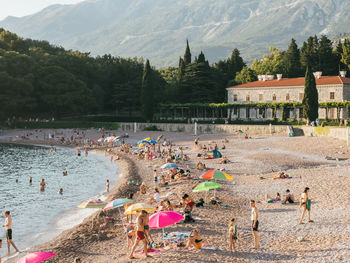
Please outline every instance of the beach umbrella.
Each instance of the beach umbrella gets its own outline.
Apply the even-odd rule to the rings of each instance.
[[[233,133],[238,134],[243,134],[243,131],[241,130],[237,130]]]
[[[158,136],[157,141],[158,143],[163,137],[163,135],[159,135],[161,136]]]
[[[214,169],[207,171],[200,176],[201,179],[208,179],[225,180],[233,180],[233,177],[228,174],[225,172],[220,170]]]
[[[156,213],[151,216],[150,216],[148,225],[149,225],[150,228],[153,229],[163,228],[177,223],[184,219],[184,217],[179,213],[172,211],[162,211]]]
[[[106,203],[102,201],[92,201],[86,200],[88,201],[85,201],[78,206],[78,208],[104,208],[106,205]]]
[[[20,259],[17,263],[37,263],[42,262],[56,255],[57,254],[46,252],[36,252],[28,254]]]
[[[122,198],[120,199],[116,199],[108,203],[104,208],[104,210],[105,210],[121,207],[126,203],[133,202],[133,200],[132,199]]]
[[[148,204],[144,203],[136,203],[138,204],[133,204],[128,207],[124,213],[125,215],[129,215],[136,214],[140,212],[143,210],[147,211],[149,213],[153,213],[155,210],[155,208]]]
[[[204,182],[199,184],[198,184],[196,188],[192,190],[194,191],[192,192],[197,192],[208,191],[214,189],[220,188],[222,185],[218,183],[214,182]]]
[[[148,143],[152,144],[156,144],[157,142],[153,140],[149,140]]]
[[[179,166],[177,164],[173,163],[167,163],[163,165],[160,167],[164,169],[169,168],[178,168]]]

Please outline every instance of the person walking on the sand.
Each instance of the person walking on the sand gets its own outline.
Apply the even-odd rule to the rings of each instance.
[[[307,209],[308,213],[308,222],[313,222],[315,221],[311,220],[311,201],[309,198],[309,187],[306,187],[303,192],[300,199],[300,208],[303,208],[303,211],[300,219],[299,224],[303,224],[304,217]]]
[[[137,228],[136,237],[137,237],[134,244],[132,248],[132,250],[129,256],[130,259],[133,259],[134,257],[133,255],[135,250],[137,247],[140,241],[142,241],[144,245],[144,252],[146,257],[150,257],[149,256],[147,253],[147,241],[145,237],[145,230],[144,228],[146,223],[147,211],[143,210],[142,210],[140,215],[138,216],[137,221]]]
[[[6,211],[4,214],[5,218],[5,223],[1,226],[6,228],[6,237],[7,241],[8,253],[10,256],[10,246],[12,245],[14,249],[15,247],[16,252],[19,252],[18,248],[17,248],[12,240],[12,217],[10,215],[10,211]]]
[[[258,219],[259,213],[258,215],[258,210],[255,205],[255,201],[253,200],[250,201],[251,211],[251,216],[252,226],[252,230],[254,241],[254,247],[256,250],[259,246],[259,240],[258,231],[259,223]]]

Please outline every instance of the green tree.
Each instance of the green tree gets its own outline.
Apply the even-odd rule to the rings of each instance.
[[[342,60],[343,49],[343,45],[341,41],[339,40],[334,50],[333,51],[335,55],[337,63],[338,63],[337,68],[340,71],[345,69],[347,67],[344,64],[341,60]]]
[[[285,71],[286,77],[292,78],[297,77],[299,77],[301,73],[300,53],[300,51],[295,41],[292,37],[290,45],[288,47],[287,51],[284,53],[283,58],[285,66]]]
[[[350,67],[350,41],[347,39],[346,39],[343,46],[343,49],[341,61],[347,68],[349,71]]]
[[[191,64],[192,60],[191,58],[191,54],[188,39],[187,41],[186,48],[184,56],[184,64],[185,66]]]
[[[303,113],[304,117],[305,117],[310,121],[315,121],[318,117],[318,111],[319,107],[318,100],[318,92],[316,86],[316,81],[314,76],[312,72],[307,67],[305,78],[305,82],[304,97],[302,101]]]
[[[231,84],[241,84],[256,81],[257,79],[257,73],[253,70],[247,67],[244,67],[236,76],[235,81],[236,82]]]
[[[318,48],[319,64],[319,70],[323,72],[323,75],[337,75],[338,73],[338,66],[339,62],[337,61],[337,57],[335,53],[333,52],[332,41],[329,39],[324,35],[322,35],[320,39]]]
[[[141,99],[141,105],[143,118],[148,121],[152,121],[154,112],[153,89],[153,82],[152,71],[149,60],[147,59],[144,69],[142,80]]]
[[[255,59],[252,64],[251,67],[258,75],[263,74],[261,75],[270,74],[272,75],[277,74],[285,74],[286,70],[285,64],[284,62],[282,53],[275,47],[270,47],[269,49],[270,53],[264,55],[263,59],[261,60]]]
[[[319,64],[318,45],[318,40],[317,36],[310,36],[307,40],[307,41],[303,43],[303,45],[301,49],[301,58],[300,58],[303,71],[305,71],[307,67],[312,71],[310,72],[314,72],[319,70]]]

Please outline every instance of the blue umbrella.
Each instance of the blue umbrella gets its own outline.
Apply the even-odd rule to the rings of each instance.
[[[173,163],[167,163],[162,166],[160,167],[164,169],[165,168],[175,168],[179,167],[177,164]]]
[[[153,140],[149,140],[148,143],[152,144],[156,144],[157,142]]]
[[[137,143],[139,144],[145,143],[149,143],[151,142],[144,140],[142,140]]]

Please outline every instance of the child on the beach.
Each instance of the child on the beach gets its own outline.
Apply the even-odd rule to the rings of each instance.
[[[136,233],[136,232],[135,228],[133,224],[129,224],[129,226],[128,224],[125,230],[125,234],[126,234],[125,236],[127,240],[127,255],[129,252],[129,248],[133,246],[132,245],[134,242],[135,237]]]
[[[229,224],[229,242],[230,250],[232,251],[236,251],[235,242],[238,238],[237,227],[237,223],[236,223],[234,218],[232,218]]]

